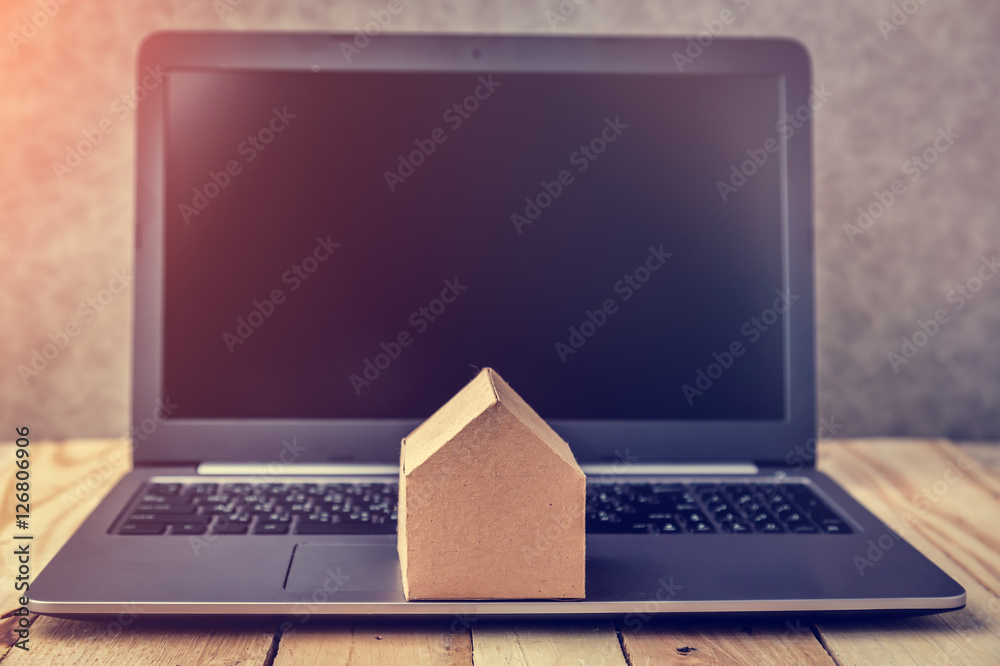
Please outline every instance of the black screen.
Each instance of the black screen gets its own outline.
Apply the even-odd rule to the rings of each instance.
[[[426,418],[484,366],[493,366],[545,419],[772,420],[785,418],[784,309],[782,215],[780,110],[778,77],[511,73],[291,73],[183,71],[168,76],[167,110],[163,393],[179,405],[175,418]]]

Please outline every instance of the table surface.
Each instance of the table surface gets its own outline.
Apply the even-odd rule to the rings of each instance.
[[[641,666],[673,663],[906,664],[1000,664],[1000,449],[1000,445],[955,445],[943,440],[834,440],[820,443],[818,465],[886,523],[896,523],[908,512],[915,518],[905,537],[968,590],[968,606],[962,611],[926,617],[811,621],[803,617],[722,619],[655,618],[637,630],[616,620],[518,623],[459,617],[442,620],[367,620],[315,618],[293,631],[281,635],[273,618],[137,619],[126,610],[118,619],[90,622],[31,616],[30,651],[14,648],[17,619],[8,613],[17,607],[15,589],[13,444],[0,444],[3,497],[0,519],[0,548],[6,583],[0,588],[2,663],[263,664],[451,664],[472,666],[532,664]],[[40,570],[127,469],[128,443],[119,439],[31,443],[33,574]],[[966,472],[961,477],[947,471],[954,463]]]

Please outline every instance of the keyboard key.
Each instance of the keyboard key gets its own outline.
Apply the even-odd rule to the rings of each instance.
[[[163,494],[147,493],[140,499],[140,503],[185,503],[186,499],[182,497],[177,497]]]
[[[673,520],[668,520],[664,521],[660,521],[652,522],[652,533],[662,533],[666,534],[683,533],[683,530],[679,523]]]
[[[386,529],[385,526],[377,526],[369,524],[345,523],[305,523],[299,522],[294,529],[295,534],[368,534],[395,533],[395,524],[391,524],[391,529]]]
[[[186,524],[172,524],[170,527],[170,533],[176,535],[184,534],[189,535],[197,535],[204,534],[207,529],[206,525],[202,524],[184,523]]]
[[[654,529],[654,524],[650,522],[642,521],[638,522],[627,522],[623,525],[621,533],[630,534],[636,534],[653,533]]]
[[[288,524],[280,523],[273,523],[268,522],[264,523],[259,523],[254,526],[253,531],[254,534],[287,534],[289,529]]]
[[[211,516],[206,515],[162,513],[137,513],[129,516],[127,522],[134,523],[158,523],[162,524],[173,523],[199,523],[206,524],[211,521]]]
[[[586,523],[586,532],[595,534],[602,533],[609,534],[620,533],[625,529],[625,525],[616,515],[615,520],[603,520],[597,519],[591,520]]]
[[[706,516],[696,511],[682,511],[677,514],[680,520],[689,532],[693,532],[704,533],[710,531],[714,531],[714,529],[708,522]]]
[[[162,524],[138,523],[125,523],[120,526],[117,533],[123,535],[155,535],[162,534],[165,530],[166,526]]]
[[[789,532],[797,534],[818,534],[820,530],[811,524],[801,521],[794,521],[786,523],[786,527]]]
[[[755,524],[773,523],[777,523],[777,521],[769,512],[762,510],[758,510],[750,514],[745,514],[748,519]]]
[[[784,533],[785,530],[776,523],[772,522],[765,522],[756,524],[756,530],[758,533],[773,534]]]
[[[721,526],[722,530],[728,533],[745,534],[753,533],[753,529],[750,524],[742,520],[736,519],[734,520],[722,521]]]
[[[213,525],[212,530],[212,534],[221,535],[246,534],[248,530],[248,525],[244,524],[236,524],[222,523]]]
[[[847,525],[842,522],[836,523],[826,523],[821,525],[822,531],[828,534],[852,534],[852,530]]]
[[[149,486],[148,491],[150,494],[163,495],[176,495],[181,491],[182,484],[178,483],[156,483]]]
[[[137,512],[150,513],[190,514],[195,512],[197,507],[189,504],[157,503],[143,503],[136,506],[134,510]]]

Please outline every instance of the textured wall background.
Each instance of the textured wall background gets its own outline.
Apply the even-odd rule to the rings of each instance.
[[[987,282],[968,300],[948,293],[973,278],[982,258],[1000,252],[1000,4],[992,0],[896,0],[898,29],[883,35],[877,22],[892,20],[893,2],[866,0],[586,1],[553,28],[545,13],[558,10],[559,0],[403,2],[406,9],[392,19],[390,30],[418,31],[649,34],[693,34],[727,8],[736,15],[725,35],[791,36],[805,43],[812,53],[815,80],[834,94],[815,116],[820,415],[844,425],[837,435],[943,435],[959,438],[1000,438],[1000,279]],[[135,52],[142,35],[161,29],[355,30],[387,3],[221,0],[102,3],[68,0],[6,0],[0,9],[0,301],[3,332],[0,342],[0,439],[7,438],[14,423],[30,423],[37,438],[118,435],[127,431],[129,401],[131,286],[115,295],[115,270],[129,274],[132,246],[134,119],[118,101],[133,85]],[[941,308],[951,319],[907,364],[894,371],[887,357]],[[849,239],[843,225],[856,223],[858,206],[869,207],[898,178],[907,188],[861,235]],[[99,145],[71,171],[58,176],[51,166],[106,117],[112,120]],[[22,378],[16,369],[72,322],[80,329],[38,375]],[[913,182],[903,164],[933,144],[939,128],[959,134],[949,148]],[[51,18],[38,13],[48,1]],[[33,14],[42,28],[27,27]]]

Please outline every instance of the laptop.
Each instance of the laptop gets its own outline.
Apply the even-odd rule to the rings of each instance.
[[[830,93],[811,81],[808,55],[800,44],[780,39],[717,39],[697,50],[685,39],[523,36],[381,35],[362,40],[342,34],[162,33],[145,40],[139,58],[133,403],[133,466],[32,584],[30,609],[50,615],[155,614],[289,614],[376,615],[574,616],[587,614],[889,611],[915,613],[955,610],[965,605],[965,590],[815,467],[816,436],[835,436],[843,426],[833,414],[817,415],[811,125]],[[396,550],[396,497],[400,441],[486,366],[494,368],[569,444],[588,476],[586,599],[582,600],[404,601]]]

